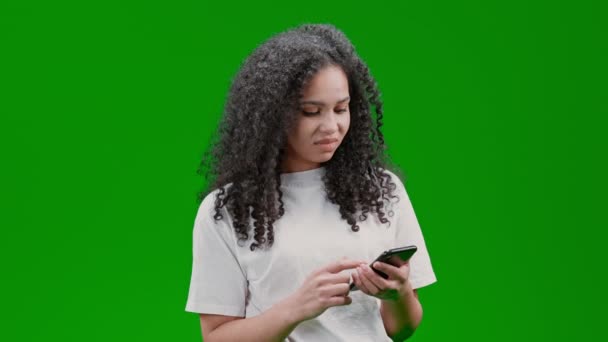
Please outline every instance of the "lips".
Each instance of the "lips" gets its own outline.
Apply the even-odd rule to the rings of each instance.
[[[338,141],[338,139],[334,139],[336,138],[332,139],[323,139],[316,142],[314,143],[317,144],[330,144]]]

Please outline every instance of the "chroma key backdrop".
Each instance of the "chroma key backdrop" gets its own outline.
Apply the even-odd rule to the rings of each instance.
[[[275,2],[189,1],[5,1],[0,4],[0,135],[2,150],[0,258],[2,264],[1,341],[201,341],[199,317],[185,311],[192,261],[192,233],[198,193],[206,184],[196,171],[203,152],[213,138],[231,80],[246,56],[269,36],[304,23],[331,23],[346,33],[378,82],[384,104],[384,133],[392,161],[400,167],[423,232],[438,281],[419,292],[425,315],[411,341],[597,341],[605,338],[606,278],[606,145],[607,43],[606,12],[600,1],[333,1]]]

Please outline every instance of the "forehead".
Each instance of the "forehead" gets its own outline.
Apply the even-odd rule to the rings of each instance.
[[[348,80],[346,75],[340,67],[334,66],[327,66],[316,73],[303,88],[301,94],[302,98],[300,99],[303,101],[309,100],[320,101],[327,103],[333,103],[348,96],[349,94]]]

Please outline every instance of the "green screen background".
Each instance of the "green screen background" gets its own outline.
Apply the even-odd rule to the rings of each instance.
[[[197,193],[204,185],[195,169],[219,119],[230,80],[247,54],[271,35],[304,22],[332,23],[347,34],[379,83],[385,106],[385,134],[391,157],[405,171],[407,187],[425,236],[438,282],[419,291],[425,316],[412,341],[600,341],[605,317],[606,180],[606,16],[599,2],[511,1],[277,2],[268,4],[194,1],[128,1],[34,2],[7,1],[0,4],[1,58],[0,128],[2,143],[2,210],[1,219],[2,305],[0,339],[4,341],[200,341],[198,316],[184,311],[191,268],[191,241]]]

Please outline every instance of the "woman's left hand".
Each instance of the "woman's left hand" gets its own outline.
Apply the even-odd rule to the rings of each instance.
[[[375,262],[372,267],[386,274],[390,277],[385,279],[372,270],[370,266],[366,264],[362,264],[357,268],[357,272],[352,273],[353,280],[356,286],[363,292],[367,294],[383,300],[390,300],[394,301],[404,296],[408,288],[408,282],[410,269],[409,266],[409,261],[405,262],[397,258],[394,258],[396,266],[381,262]]]

